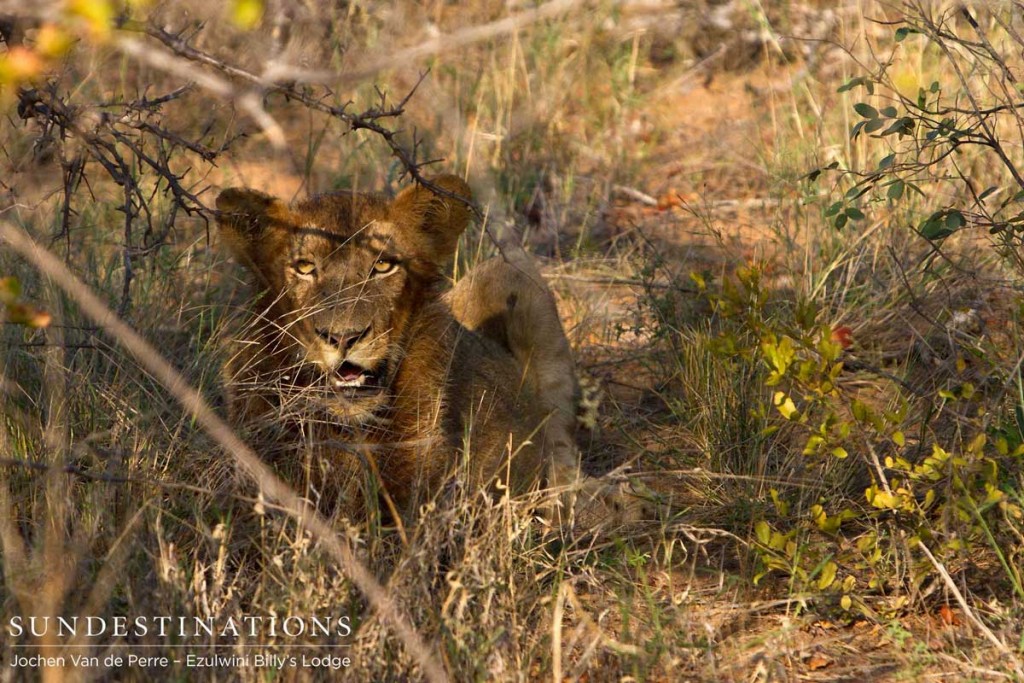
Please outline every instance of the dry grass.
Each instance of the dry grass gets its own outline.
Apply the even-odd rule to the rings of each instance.
[[[994,452],[994,441],[1015,428],[1020,350],[1019,269],[969,231],[943,242],[941,256],[908,229],[953,194],[916,197],[906,203],[864,202],[866,220],[837,232],[824,212],[849,186],[826,177],[811,186],[800,177],[817,166],[869,167],[888,152],[885,141],[848,135],[860,93],[835,90],[893,48],[892,30],[864,17],[895,17],[900,8],[869,2],[744,3],[732,20],[746,28],[716,34],[721,3],[550,3],[538,15],[530,4],[479,1],[470,4],[381,2],[275,4],[260,28],[240,32],[220,9],[192,8],[209,21],[191,44],[258,74],[271,54],[298,81],[324,78],[359,109],[379,103],[374,83],[403,97],[431,66],[400,120],[405,148],[418,131],[421,157],[470,178],[492,233],[524,242],[543,264],[583,371],[602,387],[595,429],[580,436],[588,472],[624,481],[656,503],[657,515],[633,527],[581,529],[553,538],[538,519],[545,494],[501,498],[455,485],[406,524],[406,532],[333,520],[330,530],[289,514],[242,476],[193,411],[182,410],[160,376],[98,330],[73,297],[6,249],[0,256],[0,275],[17,275],[28,302],[54,316],[45,330],[3,324],[0,450],[0,624],[17,615],[166,615],[206,618],[330,615],[351,618],[353,635],[321,639],[266,634],[234,641],[202,636],[175,643],[152,632],[127,639],[0,638],[0,680],[37,677],[9,666],[18,644],[94,654],[180,655],[167,666],[43,670],[46,680],[334,680],[331,669],[258,667],[251,655],[345,654],[354,681],[422,678],[424,657],[408,649],[325,539],[337,534],[397,607],[408,641],[421,637],[452,680],[1002,680],[1021,676],[1019,564],[1024,538],[1012,504],[973,511],[952,477],[940,480],[946,505],[915,522],[865,503],[865,488],[897,475],[873,457],[900,454],[921,464],[935,443],[966,459],[978,432],[990,437],[976,471],[995,468],[1003,502],[1024,505],[1019,461]],[[94,162],[74,192],[70,224],[62,223],[67,158],[45,152],[47,130],[15,118],[9,94],[1,133],[5,221],[22,226],[125,317],[218,411],[225,343],[251,292],[238,267],[226,260],[202,215],[176,214],[164,242],[134,256],[126,287],[124,193]],[[288,198],[345,187],[392,191],[405,170],[384,139],[277,94],[245,100],[252,83],[225,77],[225,93],[194,92],[163,109],[161,124],[212,149],[230,143],[211,165],[179,149],[169,163],[190,193],[208,205],[218,185],[244,184]],[[884,435],[858,422],[843,459],[805,456],[808,427],[780,418],[760,348],[767,335],[796,334],[808,309],[823,329],[849,328],[853,339],[834,399],[800,402],[801,411],[853,420],[854,402],[902,416]],[[175,88],[182,82],[115,43],[81,48],[81,60],[63,66],[71,103]],[[949,77],[933,50],[907,40],[900,53],[898,85]],[[790,536],[794,552],[766,575],[761,523]],[[496,249],[480,226],[461,243],[455,275]],[[1007,182],[983,154],[967,150],[962,163],[985,185]],[[182,653],[250,656],[218,670],[188,669]],[[811,522],[817,504],[830,515],[852,513],[837,534],[824,534]],[[162,189],[148,203],[158,232],[172,205]],[[166,26],[185,26],[184,8],[155,9]],[[836,585],[818,584],[829,557],[840,561]],[[157,188],[151,171],[134,168],[140,187]],[[898,428],[909,446],[898,452],[890,437]],[[386,54],[408,55],[401,65],[381,61]],[[300,497],[318,493],[291,480]]]

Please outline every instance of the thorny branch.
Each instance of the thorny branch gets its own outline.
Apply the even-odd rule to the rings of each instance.
[[[277,82],[230,64],[193,46],[182,32],[175,34],[157,26],[147,25],[139,29],[163,44],[179,57],[210,67],[227,76],[241,80],[266,92],[283,95],[288,100],[295,100],[310,109],[324,113],[347,124],[349,131],[366,130],[380,136],[411,179],[438,194],[464,201],[478,219],[482,218],[482,212],[476,204],[435,185],[425,178],[421,169],[439,160],[434,159],[419,161],[418,156],[421,141],[414,133],[410,147],[403,145],[398,138],[402,130],[389,128],[379,122],[388,119],[397,119],[403,115],[409,102],[428,73],[424,71],[408,93],[395,104],[388,105],[386,93],[378,88],[379,104],[359,113],[349,111],[350,101],[340,105],[329,103],[336,93],[324,86],[319,97],[311,93],[311,86],[300,86],[293,81]]]
[[[174,130],[166,121],[165,105],[193,96],[200,87],[226,98],[252,114],[268,134],[274,131],[282,143],[284,134],[262,106],[267,95],[275,94],[342,122],[349,132],[366,130],[382,140],[408,177],[438,194],[465,202],[477,219],[484,218],[480,208],[468,198],[457,196],[430,182],[422,169],[438,160],[421,158],[421,140],[414,129],[408,144],[403,139],[403,130],[384,121],[400,119],[427,72],[423,72],[415,85],[399,101],[389,102],[387,93],[378,88],[379,102],[359,113],[351,110],[351,100],[338,105],[337,92],[319,82],[323,75],[313,72],[254,73],[193,46],[199,28],[174,32],[154,24],[125,21],[118,27],[124,32],[142,33],[167,51],[126,36],[112,43],[128,56],[189,82],[156,97],[145,92],[133,99],[109,99],[93,103],[73,102],[70,70],[51,78],[48,82],[18,91],[18,115],[22,120],[34,122],[39,132],[36,145],[42,152],[56,148],[62,175],[62,200],[59,228],[52,238],[64,240],[70,251],[73,221],[78,215],[76,196],[83,182],[91,189],[88,169],[96,164],[122,189],[119,210],[124,216],[122,235],[124,279],[118,311],[123,315],[129,311],[135,262],[166,244],[180,211],[208,220],[211,210],[200,197],[207,188],[191,180],[190,157],[210,168],[243,133],[213,145],[207,141],[212,123],[195,138]],[[309,81],[280,80],[298,73]],[[158,198],[167,198],[168,205],[158,207],[152,203]],[[144,225],[140,236],[135,226]]]

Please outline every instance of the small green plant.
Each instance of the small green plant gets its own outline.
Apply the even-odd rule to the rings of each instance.
[[[848,133],[852,141],[865,136],[876,140],[885,153],[869,164],[843,167],[837,161],[811,171],[806,177],[814,182],[824,173],[837,173],[847,187],[842,198],[830,205],[825,214],[837,230],[865,219],[871,205],[892,205],[915,195],[928,208],[913,228],[925,239],[938,242],[966,228],[986,229],[1003,255],[1020,269],[1024,262],[1021,256],[1021,237],[1024,233],[1024,161],[1021,157],[1024,92],[1014,75],[1024,39],[1011,28],[1010,7],[987,7],[980,21],[967,6],[938,11],[923,4],[909,3],[892,37],[889,55],[839,87],[838,92],[861,98],[852,105],[856,120]],[[910,64],[916,59],[924,64],[916,73]]]
[[[1008,558],[1017,552],[1012,536],[999,529],[1002,521],[1022,517],[1016,488],[1024,447],[970,414],[981,393],[967,380],[924,396],[909,395],[901,384],[892,383],[884,393],[867,396],[843,382],[851,336],[847,327],[826,322],[824,312],[811,300],[782,301],[771,297],[764,285],[763,266],[743,266],[712,288],[701,275],[692,276],[714,313],[710,350],[724,362],[745,366],[755,373],[762,388],[747,407],[762,423],[761,436],[774,439],[759,472],[763,479],[779,481],[762,489],[764,501],[753,508],[754,584],[773,574],[785,577],[792,591],[861,615],[895,614],[909,606],[908,594],[935,576],[935,566],[915,549],[923,542],[940,561],[956,566],[982,553],[993,553],[1018,591],[1021,577]],[[962,430],[943,444],[929,423],[952,411],[960,415]]]

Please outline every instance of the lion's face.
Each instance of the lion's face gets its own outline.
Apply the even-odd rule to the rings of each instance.
[[[350,193],[317,196],[290,206],[270,196],[250,190],[227,189],[216,199],[223,238],[233,253],[257,275],[266,292],[256,311],[272,341],[267,353],[284,354],[281,384],[305,390],[337,416],[354,418],[371,413],[386,399],[391,382],[402,359],[405,334],[416,311],[436,295],[442,265],[451,257],[457,239],[469,220],[468,208],[458,200],[437,196],[422,187],[408,187],[392,201],[376,196]],[[449,192],[469,198],[470,192],[464,182],[453,176],[443,176],[432,181]]]

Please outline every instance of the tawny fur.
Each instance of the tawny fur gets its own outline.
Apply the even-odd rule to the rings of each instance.
[[[328,506],[358,517],[371,496],[380,496],[404,516],[458,473],[476,487],[500,481],[519,492],[544,480],[553,485],[570,484],[577,472],[573,433],[577,389],[572,357],[549,289],[524,252],[510,261],[498,258],[480,264],[446,294],[443,272],[470,217],[464,202],[410,186],[391,201],[377,195],[342,193],[315,197],[291,206],[259,192],[229,188],[217,200],[222,241],[256,276],[260,294],[226,369],[230,418],[287,476],[304,478]],[[469,186],[455,176],[441,176],[432,182],[452,194],[470,198]],[[331,388],[358,370],[370,389]]]

